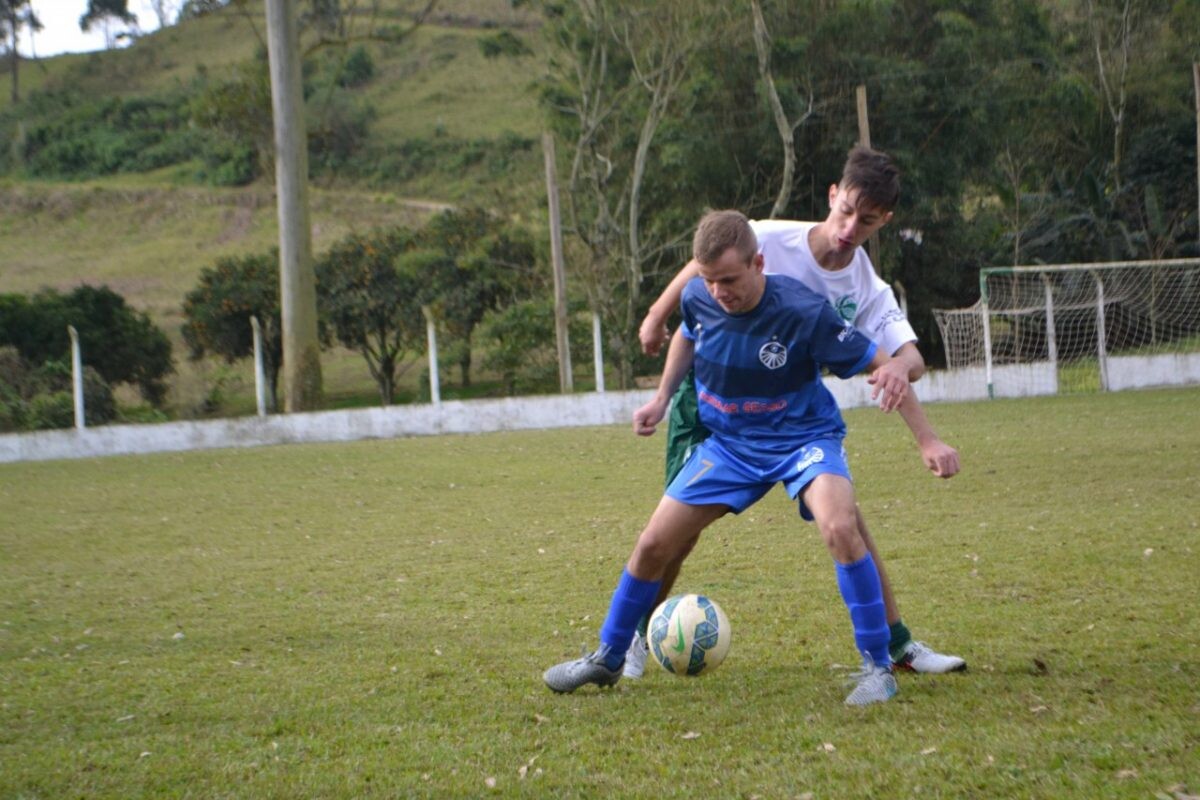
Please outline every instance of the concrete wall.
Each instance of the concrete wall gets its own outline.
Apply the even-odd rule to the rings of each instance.
[[[302,442],[333,442],[377,438],[630,423],[632,412],[654,394],[651,390],[629,392],[542,396],[398,406],[350,410],[141,425],[115,425],[76,430],[60,430],[0,436],[0,462],[59,459],[214,448],[258,446]]]
[[[1186,385],[1200,383],[1200,353],[1168,354],[1148,356],[1131,356],[1109,357],[1108,363],[1109,389],[1114,391],[1124,389],[1174,385]]]
[[[985,367],[980,366],[949,371],[930,371],[914,387],[921,402],[959,402],[989,399]],[[994,397],[1021,397],[1054,394],[1058,391],[1056,370],[1048,361],[1039,363],[997,366],[993,370]],[[827,385],[842,408],[851,408],[871,405],[870,393],[872,389],[864,376],[857,376],[847,381],[825,380]]]
[[[633,411],[652,397],[653,390],[525,397],[311,413],[141,425],[114,425],[86,429],[0,435],[0,463],[33,460],[46,460],[306,442],[333,442],[377,438],[618,424],[629,425]],[[1181,383],[1200,384],[1200,355],[1162,356],[1110,360],[1110,379],[1116,388]],[[930,372],[915,387],[923,403],[982,400],[988,397],[984,368]],[[1056,393],[1056,373],[1048,363],[996,367],[993,374],[996,397],[1011,397]],[[826,383],[842,408],[871,406],[871,388],[863,375],[848,380],[828,379]]]

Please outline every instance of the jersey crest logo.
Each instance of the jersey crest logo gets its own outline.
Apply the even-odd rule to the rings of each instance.
[[[777,341],[774,340],[763,345],[759,351],[759,359],[763,365],[772,370],[781,368],[787,363],[787,347]]]
[[[835,309],[844,322],[852,322],[856,316],[858,305],[853,296],[849,295],[845,295],[837,299],[834,305]]]

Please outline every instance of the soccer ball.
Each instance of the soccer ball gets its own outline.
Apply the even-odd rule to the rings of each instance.
[[[725,658],[731,643],[731,630],[729,620],[721,608],[709,598],[694,593],[670,597],[653,612],[648,628],[650,654],[661,667],[678,676],[696,676],[715,669]]]

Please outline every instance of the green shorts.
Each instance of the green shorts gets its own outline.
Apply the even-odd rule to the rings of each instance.
[[[697,398],[693,372],[689,371],[672,399],[667,438],[665,466],[666,478],[665,485],[669,486],[686,462],[695,447],[709,437],[710,431],[702,425],[699,419]]]

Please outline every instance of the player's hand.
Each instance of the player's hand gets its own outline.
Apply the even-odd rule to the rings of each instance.
[[[639,339],[644,353],[651,356],[658,355],[664,345],[670,341],[671,335],[664,321],[660,320],[652,313],[648,313],[639,329]]]
[[[657,424],[664,418],[668,402],[660,399],[656,397],[635,411],[633,415],[633,426],[635,434],[642,436],[649,436],[655,433]]]
[[[951,478],[960,471],[959,455],[956,449],[936,439],[921,447],[922,459],[929,470],[936,476],[942,478]]]
[[[878,402],[881,409],[885,412],[890,412],[898,408],[910,390],[907,367],[901,360],[892,358],[877,368],[868,378],[868,383],[874,387],[871,396],[873,401]]]

